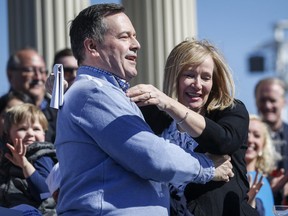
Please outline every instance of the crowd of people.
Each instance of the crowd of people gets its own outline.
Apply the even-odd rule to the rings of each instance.
[[[184,39],[172,49],[165,63],[163,91],[150,84],[129,85],[129,81],[137,75],[137,57],[141,46],[136,37],[136,31],[121,4],[95,4],[80,12],[70,24],[70,37],[71,47],[60,50],[55,54],[53,64],[62,64],[67,85],[63,105],[57,110],[50,107],[53,78],[49,74],[45,60],[34,48],[23,48],[11,55],[7,63],[7,77],[10,84],[10,90],[0,98],[0,207],[29,211],[36,215],[52,216],[57,215],[68,216],[77,215],[198,216],[214,215],[219,216],[265,216],[273,215],[273,204],[288,204],[288,174],[284,171],[288,170],[288,126],[282,119],[281,115],[285,105],[286,86],[284,82],[276,77],[260,80],[255,87],[255,100],[259,116],[249,114],[244,103],[235,97],[234,83],[231,70],[220,51],[208,40]]]

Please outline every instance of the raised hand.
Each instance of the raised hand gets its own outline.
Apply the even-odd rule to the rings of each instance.
[[[271,175],[271,179],[270,184],[273,192],[275,192],[283,188],[284,186],[288,181],[288,172],[285,173],[285,171],[282,167],[282,169],[280,169],[273,171]]]
[[[248,179],[250,187],[249,191],[248,192],[248,198],[249,196],[248,202],[251,206],[255,208],[256,203],[255,199],[257,194],[263,185],[264,184],[263,181],[262,182],[264,176],[262,174],[258,179],[259,173],[257,169],[256,174],[253,182],[252,179],[251,175],[248,175]]]
[[[6,152],[5,157],[9,160],[15,165],[22,168],[25,166],[28,161],[26,157],[25,156],[27,150],[27,146],[22,143],[22,139],[17,139],[16,137],[14,146],[8,143],[6,144],[8,148],[11,152],[11,154],[7,153]]]
[[[22,141],[22,139],[17,139],[16,137],[14,144],[15,142],[14,146],[8,143],[6,144],[8,148],[11,152],[11,154],[7,153],[6,152],[5,157],[15,165],[21,168],[22,168],[25,178],[26,178],[32,175],[35,170],[35,169],[32,164],[28,161],[26,157],[27,145],[24,145]]]

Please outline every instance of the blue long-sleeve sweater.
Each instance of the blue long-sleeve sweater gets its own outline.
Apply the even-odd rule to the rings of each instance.
[[[59,215],[121,215],[154,216],[169,215],[169,193],[166,183],[170,182],[176,185],[191,181],[200,183],[204,183],[212,179],[214,172],[213,162],[203,154],[196,153],[191,156],[179,147],[155,135],[145,121],[137,105],[128,98],[120,87],[118,82],[113,75],[95,68],[85,66],[81,66],[78,71],[76,80],[65,94],[64,104],[58,113],[57,126],[57,133],[55,145],[62,175],[57,211]]]

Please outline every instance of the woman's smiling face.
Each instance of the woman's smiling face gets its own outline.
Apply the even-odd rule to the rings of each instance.
[[[213,79],[214,63],[212,58],[209,55],[198,67],[194,68],[192,66],[181,72],[179,76],[178,91],[178,101],[187,107],[188,107],[194,111],[200,113],[202,112],[208,99],[210,93],[212,89],[213,83]]]
[[[248,139],[247,140],[248,149],[247,149],[245,157],[246,161],[256,160],[258,156],[262,151],[263,147],[264,149],[265,136],[263,131],[265,131],[265,129],[263,123],[258,120],[254,119],[251,119],[249,125]]]

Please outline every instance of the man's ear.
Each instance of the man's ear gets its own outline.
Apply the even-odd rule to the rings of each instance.
[[[97,49],[97,48],[96,44],[94,40],[89,38],[86,38],[84,41],[84,46],[87,51],[93,55],[98,54]]]

